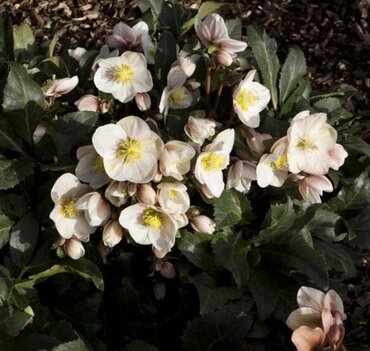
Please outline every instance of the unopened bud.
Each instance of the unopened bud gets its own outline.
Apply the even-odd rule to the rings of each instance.
[[[213,220],[208,217],[204,215],[199,215],[195,216],[190,219],[192,228],[196,231],[205,233],[209,234],[213,234],[215,230],[216,226],[216,224]]]
[[[137,93],[135,96],[135,101],[137,106],[140,111],[145,111],[150,109],[151,105],[151,101],[150,97],[148,93]]]
[[[231,65],[233,61],[233,58],[227,51],[223,50],[219,50],[216,55],[216,59],[218,63],[222,65],[227,67]]]
[[[117,220],[113,220],[115,221],[109,221],[105,226],[103,230],[103,234],[102,236],[104,245],[108,247],[112,248],[119,243],[122,239],[124,231]]]
[[[71,258],[75,260],[77,260],[85,255],[85,250],[80,240],[73,238],[69,239],[67,239],[64,244],[64,250],[67,255]]]
[[[137,184],[133,183],[129,183],[127,187],[127,194],[132,197],[133,196],[134,196],[137,190]]]
[[[96,96],[92,95],[85,95],[75,102],[75,105],[79,111],[88,111],[97,112],[99,109],[99,100]]]
[[[171,279],[175,277],[176,276],[176,272],[174,267],[172,263],[168,261],[164,262],[161,262],[159,265],[158,270],[160,274],[164,277],[168,279]]]
[[[195,207],[190,207],[186,213],[186,214],[189,219],[195,216],[200,215],[200,211]]]
[[[92,192],[87,194],[86,194],[79,199],[77,203],[77,209],[85,211],[85,216],[90,226],[99,226],[106,222],[109,219],[111,210],[109,204],[102,195],[98,192]]]
[[[153,187],[149,184],[139,184],[137,188],[136,195],[137,198],[139,202],[149,205],[154,205],[157,201],[155,189],[154,191]]]

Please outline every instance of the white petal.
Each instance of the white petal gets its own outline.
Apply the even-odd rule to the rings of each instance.
[[[300,326],[317,327],[321,326],[321,312],[318,311],[309,307],[303,307],[293,311],[289,316],[286,322],[286,323],[290,329],[294,330],[300,327]]]
[[[126,138],[126,134],[124,130],[117,125],[112,124],[108,124],[97,128],[95,132],[92,137],[92,141],[95,148],[98,154],[105,159],[111,159],[115,158],[115,154],[117,146],[120,142]]]
[[[70,173],[65,173],[57,179],[51,190],[51,197],[54,203],[57,203],[62,196],[67,196],[69,193],[78,191],[81,185],[81,184],[77,177],[74,175]]]
[[[309,307],[321,312],[324,305],[325,294],[321,291],[317,289],[303,286],[299,290],[297,296],[297,302],[300,307]]]

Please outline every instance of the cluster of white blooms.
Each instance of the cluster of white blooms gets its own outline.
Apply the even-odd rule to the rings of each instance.
[[[323,191],[329,192],[334,189],[326,175],[330,168],[336,170],[343,164],[347,154],[341,145],[336,143],[337,135],[335,129],[326,122],[326,114],[303,112],[294,117],[286,135],[273,143],[270,149],[266,151],[264,142],[273,136],[255,131],[260,124],[260,114],[270,102],[270,91],[261,84],[253,81],[256,71],[252,70],[234,87],[232,106],[242,125],[238,127],[248,152],[243,151],[234,144],[236,136],[235,129],[225,127],[214,119],[189,116],[183,132],[189,141],[172,140],[164,141],[143,118],[131,115],[98,127],[92,137],[92,145],[82,146],[77,151],[78,163],[74,174],[64,174],[56,182],[50,193],[55,206],[50,215],[61,237],[59,244],[64,245],[65,253],[76,259],[84,255],[82,242],[86,242],[98,227],[103,227],[100,249],[106,253],[120,242],[126,231],[137,244],[151,245],[156,256],[162,257],[171,250],[175,243],[176,234],[179,229],[189,225],[193,230],[212,234],[215,230],[215,222],[200,212],[191,201],[187,188],[200,194],[206,203],[220,197],[225,188],[247,193],[255,180],[261,188],[269,186],[280,187],[287,181],[299,182],[298,188],[304,199],[312,203],[320,203]],[[195,71],[196,65],[190,56],[180,54],[169,70],[166,87],[149,95],[153,87],[153,79],[147,63],[154,64],[153,55],[155,47],[148,34],[148,27],[143,21],[131,28],[123,23],[117,25],[108,40],[108,45],[115,50],[110,52],[108,46],[103,47],[93,66],[95,86],[99,91],[110,94],[121,103],[128,103],[134,99],[140,112],[151,108],[151,98],[157,98],[158,109],[164,124],[169,110],[188,108],[197,102],[196,91],[199,86],[189,79]],[[213,14],[194,26],[201,42],[219,65],[228,66],[235,61],[236,53],[245,50],[247,43],[229,38],[224,20],[219,15]],[[105,113],[111,108],[101,97],[89,94],[81,97],[75,104],[78,110]],[[45,94],[54,99],[72,90],[78,83],[78,77],[54,81]],[[79,60],[86,52],[80,48],[69,53],[74,59]]]

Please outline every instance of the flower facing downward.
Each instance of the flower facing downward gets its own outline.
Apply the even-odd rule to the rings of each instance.
[[[45,96],[57,98],[63,95],[68,93],[72,90],[77,86],[79,81],[78,76],[74,76],[70,78],[66,78],[58,79],[53,81],[50,86],[44,94],[45,94]]]
[[[84,211],[86,219],[90,226],[95,227],[99,226],[105,223],[109,219],[110,215],[110,206],[103,196],[98,192],[92,192],[84,195],[77,201],[76,206],[79,211]]]
[[[147,63],[145,57],[141,54],[128,51],[123,53],[120,57],[115,57],[99,60],[99,66],[94,77],[94,83],[99,90],[111,94],[122,103],[125,103],[133,99],[136,94],[146,92],[152,89],[153,85],[151,74],[147,68]]]
[[[207,196],[214,197],[220,197],[225,185],[223,179],[223,175],[222,171],[226,168],[229,163],[229,155],[234,145],[235,131],[232,129],[227,129],[217,135],[213,142],[206,147],[205,151],[200,153],[196,161],[195,170],[194,169],[195,176],[199,183],[207,187]]]
[[[313,204],[316,203],[321,203],[321,196],[323,195],[323,191],[328,192],[333,192],[333,186],[331,182],[330,182],[328,178],[322,175],[310,175],[305,177],[300,181],[299,186],[299,190],[304,200],[305,200]]]
[[[64,240],[64,242],[63,247],[66,254],[70,257],[75,260],[77,260],[85,255],[85,250],[83,245],[80,240],[77,239],[73,237],[72,238]]]
[[[253,81],[256,71],[252,69],[247,75],[239,84],[233,94],[233,101],[234,109],[242,123],[243,123],[247,126],[254,128],[258,127],[260,123],[260,117],[259,113],[267,106],[270,100],[270,93],[268,89],[259,83]]]
[[[89,240],[89,235],[95,231],[95,228],[89,225],[84,213],[84,211],[79,210],[77,206],[78,200],[90,189],[85,185],[81,184],[77,177],[70,173],[66,173],[59,177],[51,190],[51,198],[55,205],[50,215],[50,217],[55,223],[56,228],[63,239],[69,239],[73,236],[80,240],[85,241]]]
[[[175,237],[177,229],[177,225],[176,224],[169,215],[159,208],[154,206],[139,203],[125,208],[121,213],[119,219],[121,226],[127,229],[135,242],[144,245],[152,244],[156,250],[167,253],[171,250],[175,242]]]
[[[216,123],[213,119],[199,118],[195,118],[190,116],[186,125],[184,129],[188,137],[194,142],[200,145],[203,145],[204,141],[215,134]]]
[[[161,207],[166,213],[173,214],[183,214],[189,209],[190,205],[190,200],[189,196],[187,192],[187,188],[184,184],[177,182],[171,183],[161,183],[157,186],[158,190],[158,201]]]
[[[226,188],[228,189],[233,188],[240,192],[247,193],[250,189],[252,180],[256,180],[256,167],[252,162],[242,160],[238,160],[229,168],[228,173]]]
[[[145,183],[152,180],[157,170],[157,162],[163,149],[163,142],[157,134],[151,131],[146,122],[135,116],[129,116],[122,119],[116,124],[108,124],[97,128],[92,138],[93,144],[98,153],[103,159],[104,167],[106,172],[112,179],[120,181],[129,181],[135,183]]]

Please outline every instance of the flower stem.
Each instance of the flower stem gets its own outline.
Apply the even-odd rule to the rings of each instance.
[[[221,82],[221,83],[218,89],[217,94],[216,100],[215,102],[214,109],[217,110],[219,104],[220,98],[221,97],[224,86],[224,82]]]
[[[207,114],[209,113],[210,109],[210,95],[211,87],[212,69],[210,65],[207,68],[206,86],[206,97],[205,95],[206,110]]]

